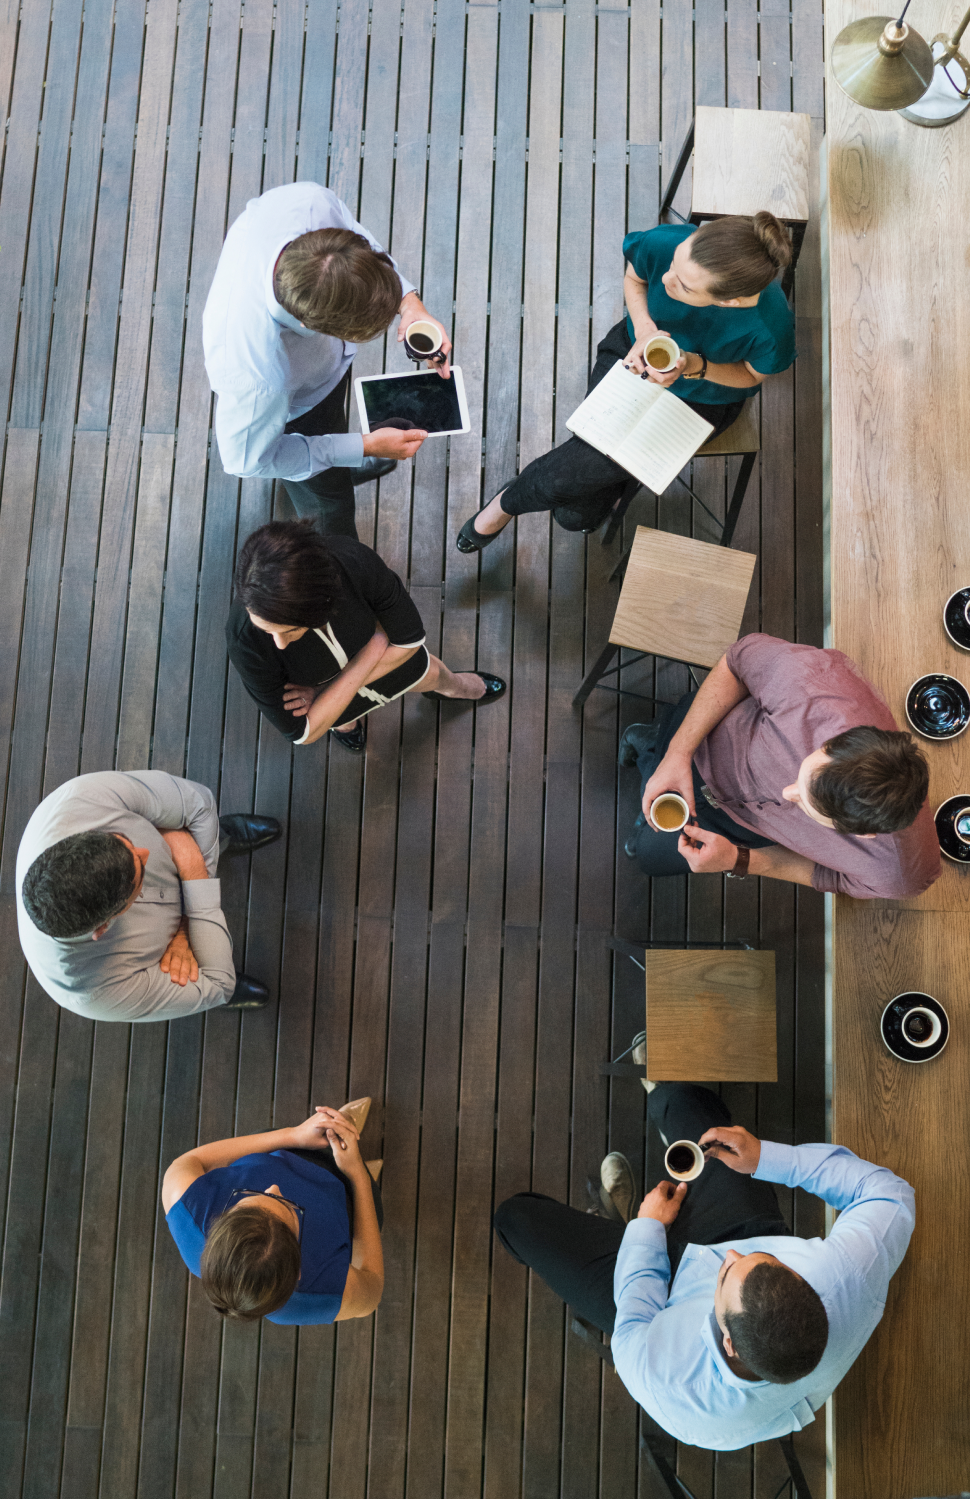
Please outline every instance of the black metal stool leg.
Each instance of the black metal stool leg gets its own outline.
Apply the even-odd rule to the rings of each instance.
[[[746,453],[743,457],[721,536],[720,545],[727,547],[731,545],[735,529],[738,521],[748,485],[758,453]]]
[[[601,544],[606,547],[613,541],[622,523],[630,504],[641,486],[639,480],[631,477],[627,482],[613,509],[607,518],[601,538]]]
[[[585,703],[599,680],[620,648],[618,645],[610,643],[603,650],[592,668],[587,674],[580,688],[574,697],[573,702],[573,707],[582,707]]]
[[[659,210],[659,220],[662,221],[665,213],[670,210],[673,199],[678,189],[688,162],[693,152],[695,127],[692,119],[681,151],[668,182]]]

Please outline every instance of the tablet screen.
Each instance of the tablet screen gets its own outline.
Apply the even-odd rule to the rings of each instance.
[[[424,429],[430,433],[461,431],[463,424],[453,373],[446,381],[433,372],[388,378],[382,377],[362,378],[359,383],[371,432],[390,421],[399,426],[403,421],[408,427]]]

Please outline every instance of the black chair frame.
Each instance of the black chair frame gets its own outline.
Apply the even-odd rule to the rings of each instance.
[[[678,474],[677,481],[721,529],[721,536],[718,544],[727,547],[731,545],[758,453],[750,452],[742,455],[742,461],[735,483],[727,513],[723,523],[694,492]],[[607,546],[613,541],[625,517],[631,503],[641,487],[640,480],[630,477],[614,507],[607,518],[601,538],[601,544]],[[702,453],[696,456],[705,457],[732,456],[715,454],[706,455]]]

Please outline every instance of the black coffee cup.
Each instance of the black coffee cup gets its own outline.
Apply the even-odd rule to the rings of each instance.
[[[437,326],[427,320],[417,320],[408,325],[405,331],[404,342],[405,352],[408,358],[419,365],[426,362],[443,363],[447,357],[442,348],[443,338]]]

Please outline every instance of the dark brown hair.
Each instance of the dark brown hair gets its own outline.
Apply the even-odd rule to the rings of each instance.
[[[316,530],[311,519],[288,522],[271,522],[259,528],[247,538],[239,555],[235,576],[236,597],[248,611],[270,624],[296,627],[323,628],[331,616],[340,588],[340,575],[331,555],[328,538]]]
[[[388,327],[401,306],[402,292],[400,278],[388,254],[374,251],[365,238],[348,229],[314,229],[292,240],[279,255],[274,275],[274,290],[279,305],[310,329],[359,344],[375,338]]]
[[[773,1383],[788,1384],[804,1378],[819,1364],[828,1340],[828,1320],[824,1305],[816,1290],[781,1263],[761,1261],[747,1273],[741,1287],[741,1311],[725,1313],[726,1327],[737,1355],[752,1373]]]
[[[893,833],[912,825],[928,795],[929,774],[926,759],[907,731],[885,731],[869,725],[846,730],[821,746],[831,759],[813,775],[809,789],[815,808],[831,819],[839,833]]]
[[[220,1315],[239,1320],[255,1320],[275,1312],[288,1301],[299,1281],[301,1262],[299,1243],[292,1229],[277,1215],[258,1206],[244,1206],[222,1213],[213,1223],[207,1235],[201,1258],[200,1277],[204,1293]]]
[[[723,301],[760,294],[791,261],[792,249],[787,231],[775,216],[766,211],[760,211],[752,217],[728,216],[702,224],[689,238],[688,247],[691,260],[711,277],[709,292],[715,299]]]

